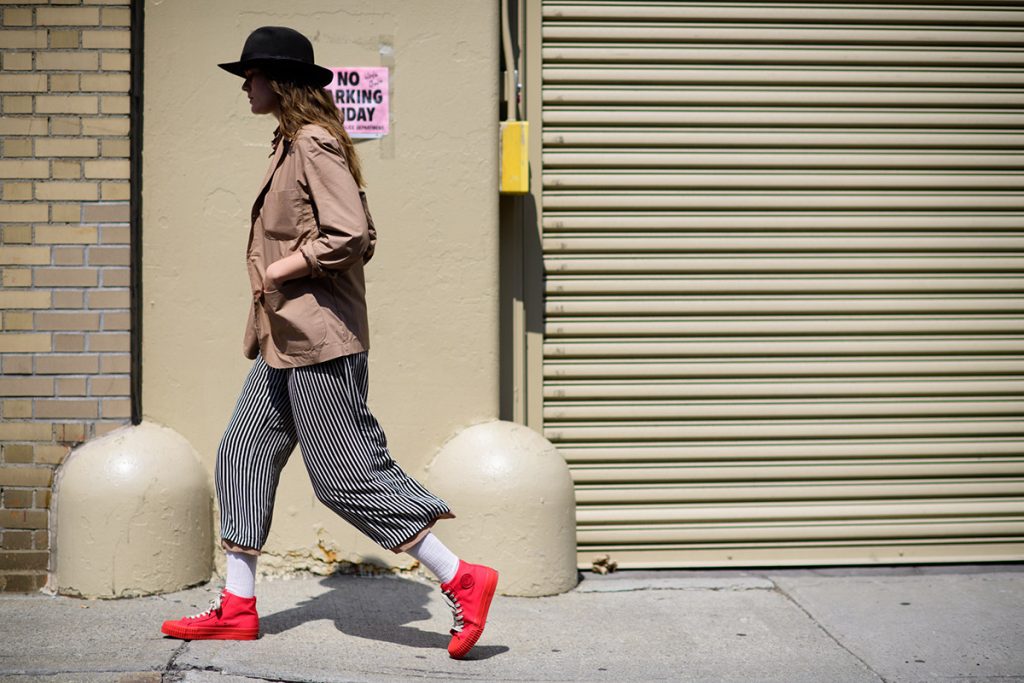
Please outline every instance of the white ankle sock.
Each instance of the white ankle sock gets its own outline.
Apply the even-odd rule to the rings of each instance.
[[[446,547],[432,532],[428,532],[422,540],[408,550],[407,553],[417,560],[437,577],[441,583],[447,583],[455,577],[459,564],[459,558]]]
[[[226,551],[227,563],[226,590],[239,597],[250,598],[254,596],[257,556],[249,554]]]

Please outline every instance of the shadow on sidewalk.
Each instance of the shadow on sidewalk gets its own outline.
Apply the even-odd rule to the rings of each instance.
[[[426,607],[432,587],[418,582],[390,577],[371,578],[332,574],[319,582],[328,592],[300,603],[293,608],[260,617],[260,630],[264,636],[278,634],[312,621],[331,620],[339,631],[351,636],[394,643],[410,647],[445,650],[451,637],[447,632],[425,631],[409,624],[429,619],[432,615]],[[509,647],[498,645],[478,645],[467,655],[466,660],[485,660],[508,651]]]

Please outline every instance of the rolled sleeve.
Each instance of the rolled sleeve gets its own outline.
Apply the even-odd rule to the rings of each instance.
[[[336,141],[301,134],[294,143],[301,166],[300,181],[310,195],[318,228],[318,236],[298,247],[311,269],[310,277],[322,277],[330,271],[344,270],[362,260],[371,244],[371,235],[359,190]]]

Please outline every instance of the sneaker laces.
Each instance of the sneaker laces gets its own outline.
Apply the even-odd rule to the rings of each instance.
[[[452,611],[453,617],[453,625],[451,629],[451,633],[461,633],[464,627],[463,610],[460,602],[454,592],[443,588],[442,592]]]
[[[211,602],[209,607],[204,611],[194,615],[185,617],[185,619],[197,619],[208,615],[220,609],[223,596],[222,592],[216,596]]]

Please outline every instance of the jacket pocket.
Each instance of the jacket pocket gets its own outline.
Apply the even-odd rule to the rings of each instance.
[[[263,295],[270,326],[270,335],[277,350],[284,355],[299,356],[316,350],[326,341],[327,328],[320,305],[313,293],[296,291],[291,297],[288,293],[292,288],[286,282],[280,290],[265,291]]]
[[[299,238],[309,229],[313,217],[312,209],[304,192],[296,189],[289,189],[269,192],[265,195],[261,211],[264,232],[268,238],[279,240],[293,240]]]

